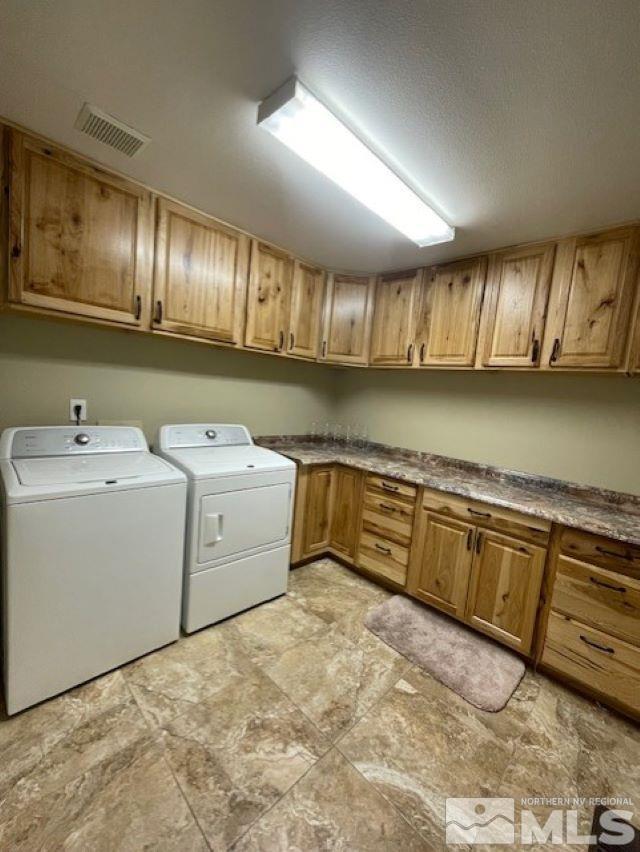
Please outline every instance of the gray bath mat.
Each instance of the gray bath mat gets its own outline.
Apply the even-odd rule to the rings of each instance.
[[[368,613],[364,624],[386,643],[479,709],[495,713],[504,708],[524,675],[525,665],[519,657],[454,620],[402,595],[396,595]]]

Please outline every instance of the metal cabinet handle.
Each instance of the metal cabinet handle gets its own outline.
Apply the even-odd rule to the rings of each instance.
[[[534,337],[533,341],[532,350],[531,360],[534,365],[538,362],[540,350],[540,340]]]
[[[412,362],[414,344],[410,343],[408,347],[407,355],[407,359],[408,363]]]
[[[582,641],[589,646],[606,653],[611,654],[615,654],[615,649],[611,647],[601,645],[588,639],[588,638],[581,634],[579,637],[581,641]]]
[[[155,323],[159,324],[162,322],[163,310],[162,300],[157,300],[156,305]]]
[[[386,554],[391,555],[392,552],[390,548],[386,547],[383,546],[377,543],[375,543],[375,548],[380,551]]]
[[[471,508],[467,508],[468,513],[469,513],[475,516],[486,518],[491,518],[491,514],[489,513],[477,511]]]
[[[396,485],[392,485],[382,480],[381,485],[384,490],[385,490],[393,492],[398,492],[400,487]]]
[[[135,318],[137,321],[141,319],[142,303],[141,297],[138,293],[135,297],[135,302],[136,306],[135,311]]]
[[[623,594],[627,592],[627,588],[620,586],[616,586],[600,580],[590,575],[589,579],[591,583],[597,586],[605,588],[612,591],[618,592]]]
[[[281,330],[279,333],[278,340],[278,344],[277,351],[282,351],[284,346],[284,331]]]
[[[380,501],[379,506],[379,507],[384,510],[391,512],[395,512],[398,511],[397,507],[392,506],[388,504],[381,502]]]
[[[619,559],[623,559],[627,561],[634,561],[634,557],[632,553],[626,552],[624,554],[609,550],[600,546],[596,546],[595,548],[597,552],[603,555]]]
[[[557,361],[559,355],[560,347],[561,342],[559,338],[555,338],[554,341],[552,350],[550,358],[550,363],[553,363]]]
[[[474,531],[473,527],[468,530],[467,538],[466,547],[468,551],[471,551],[472,547],[472,543]]]
[[[483,540],[483,533],[479,531],[478,536],[476,542],[476,554],[480,554],[482,546]]]
[[[291,351],[294,347],[294,333],[290,331],[289,344],[289,350]]]
[[[425,343],[423,342],[420,347],[419,354],[419,362],[422,364],[424,360],[425,350]]]
[[[322,357],[326,357],[327,351],[327,342],[328,341],[324,340],[322,346]]]

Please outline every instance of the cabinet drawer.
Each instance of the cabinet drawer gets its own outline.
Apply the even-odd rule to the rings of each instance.
[[[523,538],[544,545],[548,542],[551,525],[549,521],[525,515],[515,511],[459,496],[425,488],[422,502],[425,509],[483,527],[487,527],[519,538]]]
[[[388,495],[394,496],[398,499],[414,503],[417,491],[417,486],[389,478],[371,474],[366,479],[367,491],[378,494],[382,493]]]
[[[640,547],[635,546],[582,531],[568,528],[563,531],[560,548],[562,553],[587,562],[591,562],[606,569],[614,570],[640,580]]]
[[[400,546],[408,548],[411,542],[412,525],[411,522],[402,521],[393,516],[374,511],[365,505],[362,515],[362,529],[371,534],[388,540]]]
[[[551,607],[586,623],[594,625],[619,638],[640,645],[640,581],[564,556],[560,556],[554,584]]]
[[[636,713],[640,712],[640,649],[552,610],[550,614],[542,659],[543,663],[585,685],[602,696],[620,704]]]
[[[360,541],[358,559],[360,565],[365,568],[388,578],[403,586],[406,581],[408,558],[409,552],[407,547],[402,547],[387,539],[362,531]]]

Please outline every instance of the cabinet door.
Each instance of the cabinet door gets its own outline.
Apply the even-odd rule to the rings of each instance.
[[[374,279],[366,276],[329,274],[325,304],[321,358],[327,361],[339,363],[366,364],[368,360],[373,302]]]
[[[617,369],[622,368],[637,273],[637,228],[625,228],[594,235],[569,239],[561,242],[558,247],[553,278],[542,364],[558,368]]]
[[[166,199],[159,199],[156,241],[154,287],[154,326],[162,330],[201,337],[241,345],[243,336],[249,249],[249,237],[224,226],[212,218]]]
[[[333,495],[333,468],[329,466],[311,468],[307,478],[305,511],[304,556],[326,550],[330,543]]]
[[[413,363],[415,320],[415,308],[419,295],[421,272],[417,270],[408,272],[382,275],[376,281],[374,314],[372,331],[370,364],[374,365],[409,366]]]
[[[466,619],[471,626],[526,654],[530,652],[546,555],[546,549],[490,531],[478,531],[466,612]]]
[[[555,244],[545,244],[497,253],[490,257],[481,321],[477,363],[477,367],[534,367],[539,365],[542,339],[555,249]]]
[[[334,472],[333,514],[331,528],[331,547],[352,561],[355,555],[361,500],[363,478],[361,473],[351,468],[337,466]]]
[[[83,160],[12,130],[11,135],[10,211],[11,246],[10,299],[14,302],[67,314],[138,326],[149,320],[153,237],[153,196],[147,189],[103,170]]]
[[[314,360],[317,358],[324,290],[324,271],[296,259],[294,266],[287,347],[288,353],[295,356]]]
[[[472,558],[472,552],[475,530],[474,526],[427,511],[421,510],[418,520],[415,545],[412,551],[407,587],[409,592],[424,601],[458,618],[464,617]]]
[[[283,352],[285,344],[285,336],[288,326],[288,318],[293,262],[287,254],[257,240],[252,240],[250,270],[247,304],[246,333],[245,342],[247,347],[270,351]]]
[[[486,258],[482,257],[454,263],[426,270],[423,285],[416,343],[418,347],[419,366],[472,367],[475,360],[479,322],[486,271]]]

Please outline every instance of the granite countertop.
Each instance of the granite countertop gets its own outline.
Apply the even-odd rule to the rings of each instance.
[[[266,436],[255,440],[260,444],[275,450],[304,466],[337,463],[462,496],[518,511],[536,517],[640,546],[640,496],[622,493],[445,457],[372,443],[360,447],[339,443],[325,443],[307,436]]]

